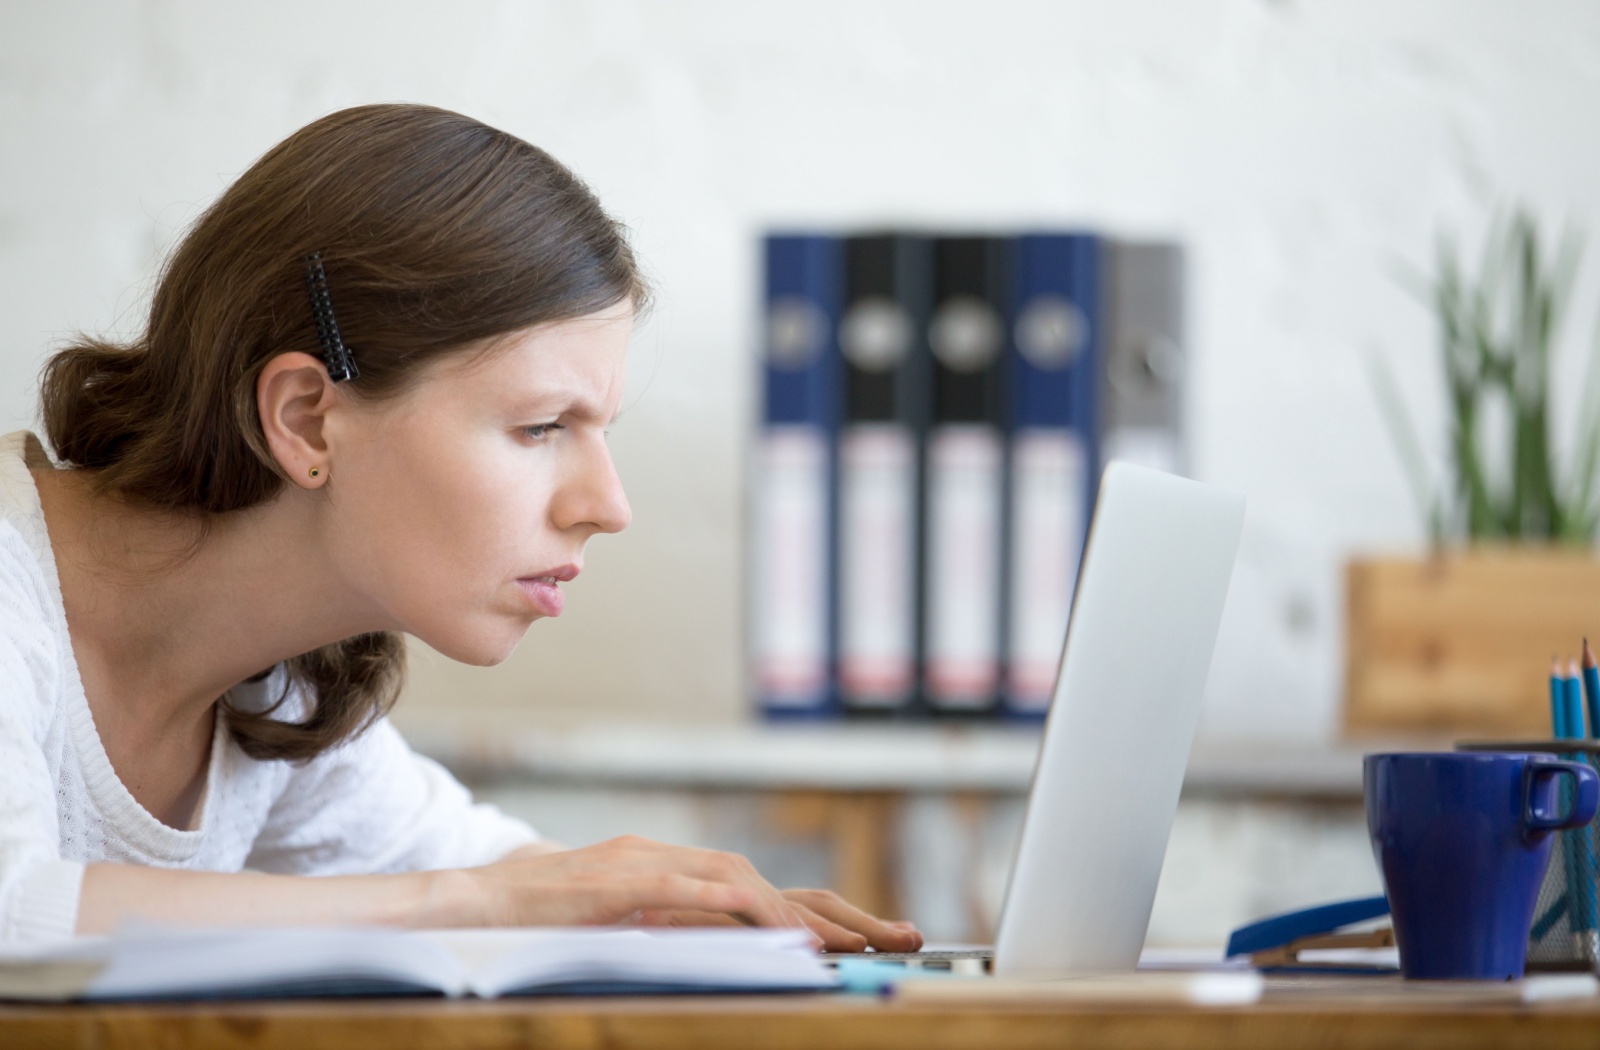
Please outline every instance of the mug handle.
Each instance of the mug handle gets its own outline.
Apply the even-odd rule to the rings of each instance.
[[[1523,821],[1527,829],[1538,831],[1556,830],[1584,825],[1593,820],[1600,805],[1600,776],[1586,763],[1555,760],[1539,756],[1530,756],[1526,769]],[[1575,790],[1571,807],[1565,815],[1538,805],[1536,799],[1545,793],[1537,789],[1555,777],[1566,775],[1573,777]]]

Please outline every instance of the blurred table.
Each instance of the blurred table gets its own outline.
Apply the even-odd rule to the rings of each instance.
[[[1037,756],[1041,732],[1036,727],[905,724],[592,725],[566,729],[519,727],[495,720],[443,719],[435,716],[403,720],[400,727],[416,749],[438,760],[475,787],[523,784],[656,788],[678,791],[753,792],[770,795],[772,825],[785,833],[824,839],[832,857],[832,887],[875,914],[902,915],[896,888],[895,826],[907,795],[943,793],[978,820],[987,799],[1026,794]],[[1200,740],[1193,751],[1185,782],[1186,795],[1352,801],[1361,795],[1361,748],[1342,744]]]
[[[1027,791],[1038,752],[1040,731],[1033,727],[903,724],[681,726],[643,724],[595,725],[568,729],[520,728],[506,724],[425,716],[400,723],[411,745],[465,776],[478,780],[517,778],[554,782],[740,790],[808,790],[848,793],[978,792],[1021,795]],[[1194,747],[1185,781],[1185,792],[1348,799],[1361,797],[1361,746],[1338,742],[1201,740]]]

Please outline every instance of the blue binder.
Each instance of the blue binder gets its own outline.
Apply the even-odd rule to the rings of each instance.
[[[752,573],[753,673],[762,711],[770,718],[824,717],[834,713],[835,602],[832,567],[836,543],[833,506],[835,495],[834,459],[838,425],[840,371],[836,333],[843,294],[843,257],[840,239],[825,234],[773,234],[765,238],[765,308],[763,322],[764,405],[754,482]]]
[[[1005,711],[1026,718],[1042,718],[1050,702],[1099,475],[1098,389],[1102,346],[1101,327],[1102,239],[1086,233],[1039,233],[1022,235],[1016,241],[1008,355],[1009,371],[1008,526]]]

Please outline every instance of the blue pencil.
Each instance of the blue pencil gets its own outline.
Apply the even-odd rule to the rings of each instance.
[[[1591,739],[1600,738],[1600,668],[1587,638],[1584,638],[1582,648],[1582,675],[1588,719],[1588,731],[1586,735]],[[1574,733],[1580,736],[1586,734]]]
[[[1584,739],[1584,704],[1577,660],[1570,661],[1568,674],[1563,683],[1563,716],[1562,739],[1580,740]],[[1582,761],[1582,753],[1573,753],[1572,760]]]
[[[1552,739],[1562,739],[1566,738],[1564,713],[1565,701],[1565,690],[1558,657],[1553,654],[1549,681]],[[1569,893],[1563,893],[1546,910],[1534,924],[1530,935],[1532,940],[1537,942],[1547,935],[1553,927],[1569,914]],[[1562,861],[1566,885],[1571,886],[1573,869],[1571,852],[1563,848]]]
[[[1587,957],[1589,935],[1597,928],[1600,908],[1596,898],[1596,863],[1593,846],[1587,827],[1572,829],[1562,834],[1568,855],[1569,889],[1571,928],[1579,936]],[[1583,700],[1577,661],[1569,663],[1569,673],[1563,684],[1563,738],[1582,739],[1584,723]],[[1574,801],[1570,785],[1563,783],[1564,802],[1570,807]],[[1573,752],[1565,757],[1575,761],[1585,761],[1585,755]]]
[[[1569,735],[1566,730],[1564,685],[1558,658],[1553,655],[1550,676],[1550,695],[1552,734],[1552,739],[1567,739]]]

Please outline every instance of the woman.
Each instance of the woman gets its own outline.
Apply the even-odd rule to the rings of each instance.
[[[155,289],[147,331],[131,345],[81,339],[49,360],[42,381],[44,431],[59,468],[26,431],[0,443],[0,941],[106,931],[128,917],[174,923],[379,923],[425,926],[728,922],[808,926],[829,949],[915,949],[921,937],[907,925],[882,922],[821,891],[776,891],[740,856],[628,838],[566,850],[470,797],[440,767],[412,754],[384,718],[400,687],[404,631],[456,660],[488,666],[506,658],[535,618],[558,615],[591,535],[624,529],[631,515],[603,436],[619,405],[627,341],[646,292],[622,233],[578,179],[538,148],[453,112],[394,104],[346,110],[307,126],[263,156],[204,213],[172,255]]]

